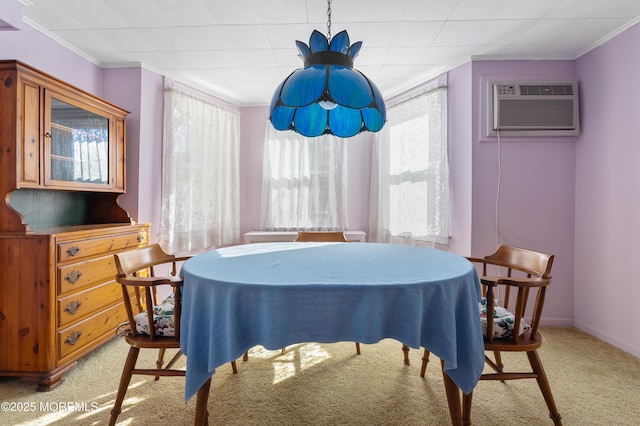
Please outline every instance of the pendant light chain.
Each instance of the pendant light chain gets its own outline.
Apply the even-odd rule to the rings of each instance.
[[[327,14],[328,19],[327,24],[327,38],[330,42],[331,38],[331,12],[332,14],[331,5],[331,1],[333,0],[329,0],[327,1],[328,5]]]

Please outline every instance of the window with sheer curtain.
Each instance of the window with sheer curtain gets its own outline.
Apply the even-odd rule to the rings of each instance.
[[[240,115],[238,111],[210,98],[168,82],[165,87],[162,204],[159,243],[169,253],[187,252],[236,243],[240,240],[239,223],[239,153]]]
[[[444,249],[448,248],[449,218],[449,189],[447,143],[447,99],[446,76],[442,76],[401,99],[387,103],[387,123],[381,132],[377,133],[373,150],[369,239],[375,241],[419,245]]]
[[[346,200],[347,180],[347,140],[327,135],[311,138],[307,138],[292,131],[278,131],[268,122],[264,142],[261,230],[280,231],[305,229],[310,230],[337,230],[348,229]]]

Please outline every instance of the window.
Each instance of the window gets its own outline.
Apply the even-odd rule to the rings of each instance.
[[[280,231],[305,229],[314,230],[337,230],[348,229],[346,202],[347,176],[347,140],[327,135],[311,138],[307,138],[292,131],[278,131],[268,122],[265,137],[263,164],[263,174],[261,230]]]
[[[373,151],[370,220],[370,240],[446,248],[448,243],[449,203],[448,185],[446,75],[429,83],[414,93],[398,101],[389,103],[385,128],[377,134]]]
[[[239,112],[207,97],[179,88],[170,83],[165,88],[164,136],[162,198],[162,207],[159,242],[164,249],[171,253],[197,250],[239,242],[239,149],[240,117]]]

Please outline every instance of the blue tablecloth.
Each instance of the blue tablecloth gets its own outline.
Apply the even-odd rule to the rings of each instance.
[[[484,367],[484,350],[478,307],[480,292],[475,268],[463,257],[437,250],[411,246],[371,243],[297,243],[252,244],[223,248],[193,257],[183,265],[181,273],[184,279],[181,331],[181,347],[187,358],[185,400],[190,399],[219,366],[241,357],[244,352],[255,345],[276,349],[303,342],[326,343],[344,341],[375,343],[384,338],[393,338],[414,348],[425,347],[445,362],[445,370],[463,392],[468,393],[474,388]]]

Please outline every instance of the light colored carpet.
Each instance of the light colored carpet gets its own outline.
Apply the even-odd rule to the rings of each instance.
[[[404,366],[399,342],[385,340],[375,345],[362,345],[362,356],[355,355],[355,345],[350,342],[323,345],[311,343],[288,347],[285,355],[258,347],[251,349],[249,362],[238,361],[239,374],[232,374],[230,365],[222,366],[214,376],[209,401],[210,425],[450,425],[439,360],[433,356],[425,380],[419,377],[421,351],[411,350],[411,366]],[[550,379],[552,389],[565,425],[640,425],[640,360],[573,328],[542,328],[545,339],[540,355]],[[34,384],[11,378],[0,378],[0,401],[24,412],[0,411],[0,425],[107,425],[128,345],[119,337],[79,362],[78,366],[64,377],[65,383],[51,392],[36,393]],[[472,420],[475,425],[553,425],[535,380],[520,380],[506,383],[481,381],[474,394]],[[164,377],[155,383],[152,378],[134,377],[119,418],[118,425],[191,425],[194,417],[195,397],[185,405],[183,378]],[[504,363],[509,366],[523,366],[527,363],[525,355],[504,354]],[[140,358],[151,362],[155,359],[154,353]]]

